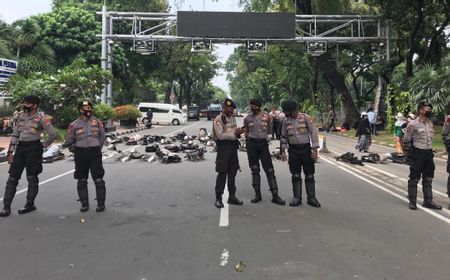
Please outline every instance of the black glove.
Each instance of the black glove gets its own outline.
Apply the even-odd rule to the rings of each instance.
[[[413,147],[411,142],[404,142],[403,151],[403,152],[406,157],[406,158],[411,159],[412,159],[413,153],[413,151],[414,147]]]

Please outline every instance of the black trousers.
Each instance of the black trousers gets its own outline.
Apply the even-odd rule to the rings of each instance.
[[[258,170],[259,168],[259,162],[261,161],[262,166],[266,174],[269,169],[273,169],[273,166],[267,140],[264,139],[263,141],[259,140],[257,142],[252,140],[253,139],[249,139],[246,143],[247,152],[250,169],[254,166],[258,166]]]
[[[413,148],[412,158],[410,167],[410,171],[409,178],[412,180],[420,180],[420,178],[434,178],[434,173],[435,167],[433,159],[434,155],[431,149],[427,150]]]
[[[74,153],[75,163],[75,168],[74,179],[87,179],[90,170],[93,181],[94,180],[99,178],[103,178],[105,172],[104,171],[102,163],[102,155],[100,147],[95,147],[91,148],[76,148]]]
[[[10,176],[18,180],[21,178],[22,173],[25,168],[26,170],[26,176],[35,176],[39,175],[42,171],[42,161],[43,147],[40,141],[34,141],[32,142],[19,142],[14,155],[12,164],[10,165],[9,172]]]
[[[235,179],[237,172],[239,168],[238,153],[238,145],[236,141],[217,141],[216,171],[218,174],[216,179],[216,183],[215,190],[216,195],[223,195],[224,190],[227,178],[228,180],[228,189],[229,193],[234,195],[236,191]]]
[[[315,172],[315,167],[314,162],[311,157],[311,145],[300,145],[298,146],[290,145],[288,150],[289,156],[289,167],[291,174],[301,174],[302,169],[305,175],[313,175]]]

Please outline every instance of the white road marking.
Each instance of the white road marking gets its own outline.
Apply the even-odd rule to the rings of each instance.
[[[356,174],[356,172],[362,173],[364,176],[369,177],[374,180],[380,181],[388,186],[389,184],[378,179],[352,167],[340,163],[337,167],[348,173],[362,180],[383,191],[409,204],[409,200],[404,196],[398,194],[360,175]],[[450,219],[440,214],[422,206],[418,203],[417,207],[427,213],[445,222],[450,225]],[[443,208],[441,211],[448,213],[450,213],[449,210]],[[332,161],[328,159],[323,158],[326,162],[332,163]],[[399,189],[400,193],[401,192],[405,194],[407,193],[404,191]]]
[[[39,183],[39,187],[40,186],[47,183],[62,177],[69,174],[73,173],[76,170],[74,169],[73,169],[66,172],[48,179]],[[167,136],[182,130],[190,127],[195,125],[197,124],[193,124],[184,128],[179,129],[175,131],[164,135],[165,136]],[[20,194],[27,191],[28,189],[29,188],[24,188],[24,189],[17,191],[15,195]],[[128,151],[135,148],[139,147],[141,145],[135,145],[135,146],[128,148],[122,151]],[[0,202],[3,201],[4,197],[0,197]],[[228,222],[228,215],[227,217],[227,224]],[[6,161],[5,163],[1,163],[3,164],[7,163]],[[228,208],[228,203],[227,206]]]
[[[369,168],[393,178],[400,180],[404,182],[408,182],[408,179],[404,178],[398,176],[388,172],[375,167],[367,164],[368,165],[363,165],[368,168]],[[448,197],[446,193],[443,193],[437,190],[433,189],[432,192],[444,197]],[[339,154],[335,151],[331,150],[329,150],[336,154]]]
[[[222,198],[225,203],[224,202],[224,207],[221,209],[220,214],[219,227],[228,227],[229,223],[229,204],[227,203],[229,195],[228,192],[228,187],[226,183],[223,196]]]
[[[220,266],[225,266],[228,262],[229,255],[229,251],[227,249],[223,249],[220,259],[221,259]]]

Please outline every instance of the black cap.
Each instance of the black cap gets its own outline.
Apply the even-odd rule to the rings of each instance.
[[[23,99],[24,102],[28,102],[34,104],[39,105],[41,100],[40,99],[38,96],[34,95],[27,95],[29,96],[25,96]]]
[[[262,107],[262,103],[260,99],[256,98],[254,98],[250,100],[250,105],[253,105],[258,107]]]
[[[421,101],[418,105],[418,110],[419,110],[424,107],[427,106],[431,108],[432,110],[433,106],[427,101]]]
[[[297,102],[293,100],[289,100],[284,102],[283,101],[282,108],[283,112],[292,112],[297,110],[298,108]]]
[[[92,107],[93,106],[91,102],[88,100],[82,100],[84,101],[80,101],[78,105],[78,110],[81,109],[82,106],[86,106],[88,105]]]
[[[228,98],[224,100],[223,106],[226,107],[231,107],[236,108],[236,107],[235,103],[230,99]]]

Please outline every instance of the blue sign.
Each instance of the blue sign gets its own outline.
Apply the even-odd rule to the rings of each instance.
[[[0,58],[0,87],[4,86],[8,81],[9,78],[13,75],[17,73],[18,63],[17,61]]]

